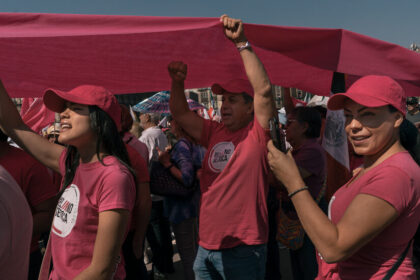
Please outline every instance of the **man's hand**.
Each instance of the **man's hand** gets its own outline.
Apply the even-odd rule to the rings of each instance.
[[[172,61],[168,66],[168,71],[170,76],[172,80],[182,82],[186,79],[187,73],[187,65],[182,62],[178,61]]]
[[[235,44],[242,43],[246,42],[247,40],[244,33],[243,24],[241,20],[239,19],[235,19],[231,18],[226,15],[222,15],[220,18],[220,22],[222,22],[224,28],[224,32],[225,36]]]

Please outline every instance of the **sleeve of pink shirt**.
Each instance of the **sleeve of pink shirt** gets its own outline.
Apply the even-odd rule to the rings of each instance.
[[[98,200],[98,211],[101,212],[114,209],[125,209],[131,211],[133,208],[135,200],[135,190],[134,181],[132,176],[127,170],[117,168],[107,173],[106,178],[102,179],[102,184],[98,190],[97,198]]]
[[[371,195],[382,199],[388,202],[396,209],[399,214],[408,206],[410,197],[414,197],[412,193],[413,189],[411,186],[411,181],[408,175],[404,171],[397,167],[391,166],[386,166],[375,172],[375,174],[360,191],[362,193]]]
[[[254,115],[253,126],[252,130],[251,132],[255,138],[257,142],[258,142],[264,145],[264,147],[265,147],[270,139],[270,130],[268,129],[264,129],[259,122],[255,116]]]
[[[200,143],[203,147],[208,148],[209,143],[210,141],[210,137],[212,134],[212,132],[218,128],[222,127],[222,124],[215,121],[208,120],[206,119],[202,119],[203,123],[202,132],[201,136]]]

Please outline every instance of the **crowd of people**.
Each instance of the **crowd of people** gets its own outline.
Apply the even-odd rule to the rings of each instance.
[[[326,156],[321,144],[326,115],[326,107],[294,106],[287,88],[284,94],[286,120],[276,129],[284,131],[287,151],[275,146],[270,138],[270,121],[278,117],[269,76],[246,38],[242,22],[224,15],[220,19],[224,34],[238,50],[246,75],[227,81],[218,81],[211,86],[213,94],[222,95],[221,121],[205,119],[189,108],[184,92],[184,83],[188,76],[187,65],[181,61],[169,62],[168,73],[171,79],[170,110],[167,130],[159,126],[160,114],[141,113],[137,124],[126,106],[119,104],[111,92],[100,86],[82,85],[69,91],[47,89],[42,99],[46,107],[60,116],[60,123],[51,125],[44,137],[32,131],[22,120],[4,87],[0,82],[0,241],[0,279],[73,279],[163,279],[174,271],[172,240],[176,241],[186,279],[281,279],[276,231],[286,225],[282,222],[291,221],[304,232],[300,245],[289,250],[293,279],[416,279],[417,261],[414,240],[420,219],[420,159],[417,148],[419,111],[417,98],[406,98],[403,88],[391,77],[373,75],[362,77],[351,85],[346,92],[333,95],[328,102],[328,110],[344,110],[345,126],[351,151],[360,159],[354,169],[352,178],[327,201],[325,196]],[[191,192],[186,195],[162,195],[151,188],[158,167]],[[144,252],[151,250],[152,274],[148,273],[144,260]],[[7,144],[8,136],[19,148]]]

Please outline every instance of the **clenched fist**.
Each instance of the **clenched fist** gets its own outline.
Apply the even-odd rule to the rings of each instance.
[[[171,78],[175,81],[183,81],[186,79],[187,73],[187,65],[182,62],[178,61],[174,61],[168,64],[168,71]]]
[[[229,39],[236,44],[239,43],[246,42],[247,40],[244,33],[243,24],[241,20],[239,19],[235,19],[231,18],[226,15],[222,15],[220,18],[220,22],[222,22],[224,29],[225,36]]]

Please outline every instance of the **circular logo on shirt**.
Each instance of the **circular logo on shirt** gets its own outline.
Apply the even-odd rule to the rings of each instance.
[[[55,213],[52,227],[52,231],[57,235],[61,237],[65,237],[70,234],[75,224],[77,219],[78,209],[80,198],[80,192],[77,186],[72,183],[63,193],[58,202]]]
[[[225,167],[232,155],[235,149],[234,143],[230,142],[221,142],[217,144],[211,149],[208,159],[208,164],[210,168],[213,172],[220,173]]]

